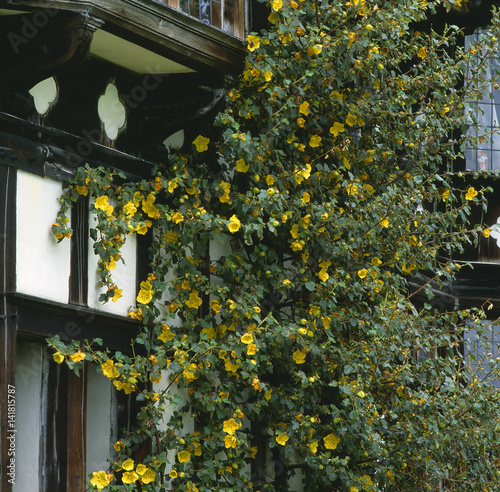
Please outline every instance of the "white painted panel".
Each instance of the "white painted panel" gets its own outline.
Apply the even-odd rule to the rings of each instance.
[[[45,114],[49,110],[50,106],[54,103],[57,98],[58,90],[56,82],[54,78],[50,77],[40,82],[30,89],[29,93],[33,98],[36,110],[41,115]]]
[[[41,487],[39,481],[40,472],[39,467],[40,456],[41,416],[42,359],[40,344],[32,343],[19,343],[17,347],[16,362],[16,398],[15,413],[16,417],[15,426],[16,430],[15,437],[15,479],[14,492],[38,491]]]
[[[102,470],[107,470],[108,466],[107,460],[110,455],[110,442],[112,435],[111,429],[112,407],[111,399],[112,391],[112,385],[108,378],[97,372],[94,367],[90,367],[88,372],[87,383],[87,442],[86,475]]]
[[[89,243],[88,304],[89,307],[115,314],[126,316],[130,307],[136,305],[136,271],[137,245],[135,237],[129,235],[121,249],[125,265],[121,260],[116,263],[116,269],[112,271],[112,276],[118,289],[122,289],[122,297],[115,302],[111,300],[107,304],[102,304],[99,300],[99,295],[107,290],[104,288],[96,288],[99,278],[97,271],[98,262],[98,258],[94,253],[92,239]]]
[[[210,243],[210,256],[211,260],[215,261],[219,259],[223,256],[228,256],[233,253],[230,242],[232,238],[226,234],[221,233],[217,234],[214,234],[213,238]]]
[[[61,183],[29,173],[18,170],[17,195],[16,279],[18,293],[19,292],[59,302],[68,303],[70,265],[70,241],[66,239],[58,244],[51,231],[51,225],[55,222],[59,208],[58,199],[62,193],[62,187]]]

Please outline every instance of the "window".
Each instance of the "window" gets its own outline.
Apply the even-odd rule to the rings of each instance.
[[[499,355],[500,333],[500,325],[484,319],[483,321],[464,333],[464,360],[466,367],[470,374],[470,378],[484,380],[496,388],[500,388],[500,380],[495,377],[495,373]]]
[[[474,117],[477,121],[479,128],[478,130],[470,130],[470,135],[487,135],[477,145],[466,148],[466,168],[470,170],[500,170],[500,135],[498,131],[500,128],[500,88],[495,84],[491,84],[487,82],[496,73],[500,70],[500,55],[489,60],[487,64],[482,68],[480,66],[480,53],[475,54],[475,62],[473,67],[469,67],[469,72],[475,72],[480,69],[482,75],[486,81],[482,93],[482,97],[477,99],[473,104]],[[465,36],[465,48],[469,50],[475,50],[474,44],[479,41],[485,31],[476,31],[473,35]],[[467,72],[465,76],[467,80]]]

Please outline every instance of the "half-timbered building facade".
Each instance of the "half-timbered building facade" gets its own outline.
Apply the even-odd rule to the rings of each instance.
[[[123,299],[106,305],[99,303],[96,274],[97,260],[90,245],[88,203],[83,200],[72,211],[73,238],[58,245],[49,228],[56,218],[63,184],[80,164],[101,165],[124,172],[130,180],[149,176],[154,164],[165,160],[170,146],[181,146],[212,115],[235,76],[241,69],[245,53],[244,39],[248,24],[247,0],[140,0],[5,0],[0,3],[0,317],[0,490],[24,492],[85,491],[88,472],[107,467],[106,460],[113,452],[109,444],[118,438],[121,429],[133,426],[134,400],[116,389],[91,369],[76,376],[64,366],[55,364],[43,340],[58,334],[63,340],[101,338],[110,346],[127,352],[137,326],[126,314],[134,303],[139,279],[143,279],[148,246],[129,240],[125,246],[129,260],[115,271],[125,289]]]

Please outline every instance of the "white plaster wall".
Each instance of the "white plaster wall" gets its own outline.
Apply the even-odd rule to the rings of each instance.
[[[111,313],[126,316],[131,306],[135,306],[136,302],[136,294],[137,245],[136,238],[132,236],[128,236],[121,250],[125,264],[120,261],[116,262],[116,269],[111,272],[116,285],[120,289],[122,289],[122,297],[115,302],[111,300],[104,304],[99,301],[99,295],[107,290],[104,288],[96,288],[99,278],[97,273],[98,257],[94,253],[92,240],[89,241],[89,258],[88,262],[89,266],[88,279],[88,307]]]
[[[91,473],[102,470],[106,470],[108,466],[107,460],[110,456],[112,429],[111,423],[112,415],[112,385],[110,381],[101,374],[96,372],[95,368],[91,366],[88,371],[87,380],[87,443],[86,472],[87,476]]]
[[[30,89],[29,93],[33,98],[36,110],[41,115],[47,113],[50,107],[55,101],[57,99],[58,91],[57,85],[55,80],[52,76],[40,82]]]
[[[40,476],[39,462],[41,427],[41,398],[42,376],[42,362],[41,345],[36,343],[18,343],[16,353],[16,420],[15,425],[16,431],[16,473],[15,484],[13,488],[14,492],[40,491],[39,474]]]
[[[51,225],[55,222],[59,208],[58,198],[62,193],[62,184],[56,181],[19,170],[17,174],[18,179],[17,186],[16,278],[17,291],[34,296],[65,303],[68,301],[70,266],[70,242],[67,238],[58,244],[51,231]]]
[[[162,373],[162,378],[159,383],[153,383],[153,391],[160,393],[164,391],[171,382],[172,371],[164,370]],[[170,406],[166,406],[163,416],[158,425],[159,431],[164,431],[169,430],[168,423],[173,414],[176,409],[176,406],[172,405]],[[183,416],[183,422],[182,435],[191,434],[194,432],[194,421],[190,412]],[[169,389],[169,393],[172,397],[179,396],[181,401],[187,401],[189,397],[185,388],[179,388],[177,384],[173,383]],[[166,480],[170,480],[168,476],[169,472],[175,467],[175,457],[177,452],[174,450],[167,450],[167,458],[170,464],[171,465],[166,464],[165,475]],[[179,407],[180,407],[184,404],[180,402]]]

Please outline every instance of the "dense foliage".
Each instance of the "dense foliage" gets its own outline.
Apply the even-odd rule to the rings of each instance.
[[[489,84],[484,69],[470,70],[474,57],[488,58],[498,45],[493,30],[483,38],[484,45],[463,49],[463,34],[453,26],[434,31],[426,20],[437,8],[424,0],[348,1],[272,0],[268,30],[248,36],[249,56],[238,86],[228,93],[227,107],[210,127],[158,168],[152,179],[132,184],[103,169],[81,168],[64,196],[61,213],[53,229],[58,239],[71,233],[67,216],[72,203],[89,194],[96,223],[92,233],[106,302],[116,300],[129,285],[117,285],[112,275],[126,238],[135,235],[151,235],[149,274],[143,281],[129,316],[141,321],[132,356],[113,352],[93,341],[84,346],[52,339],[56,361],[77,370],[85,358],[117,387],[143,403],[135,429],[116,443],[109,469],[90,474],[91,490],[264,491],[306,490],[310,491],[499,490],[498,455],[499,400],[488,382],[471,373],[459,347],[463,332],[474,322],[475,313],[437,312],[428,304],[413,302],[406,280],[419,271],[434,272],[436,283],[451,278],[458,265],[447,259],[458,246],[489,232],[467,224],[469,209],[484,200],[484,191],[468,185],[456,188],[447,177],[464,148],[471,101]],[[153,452],[141,463],[134,462],[133,447],[150,438]]]

